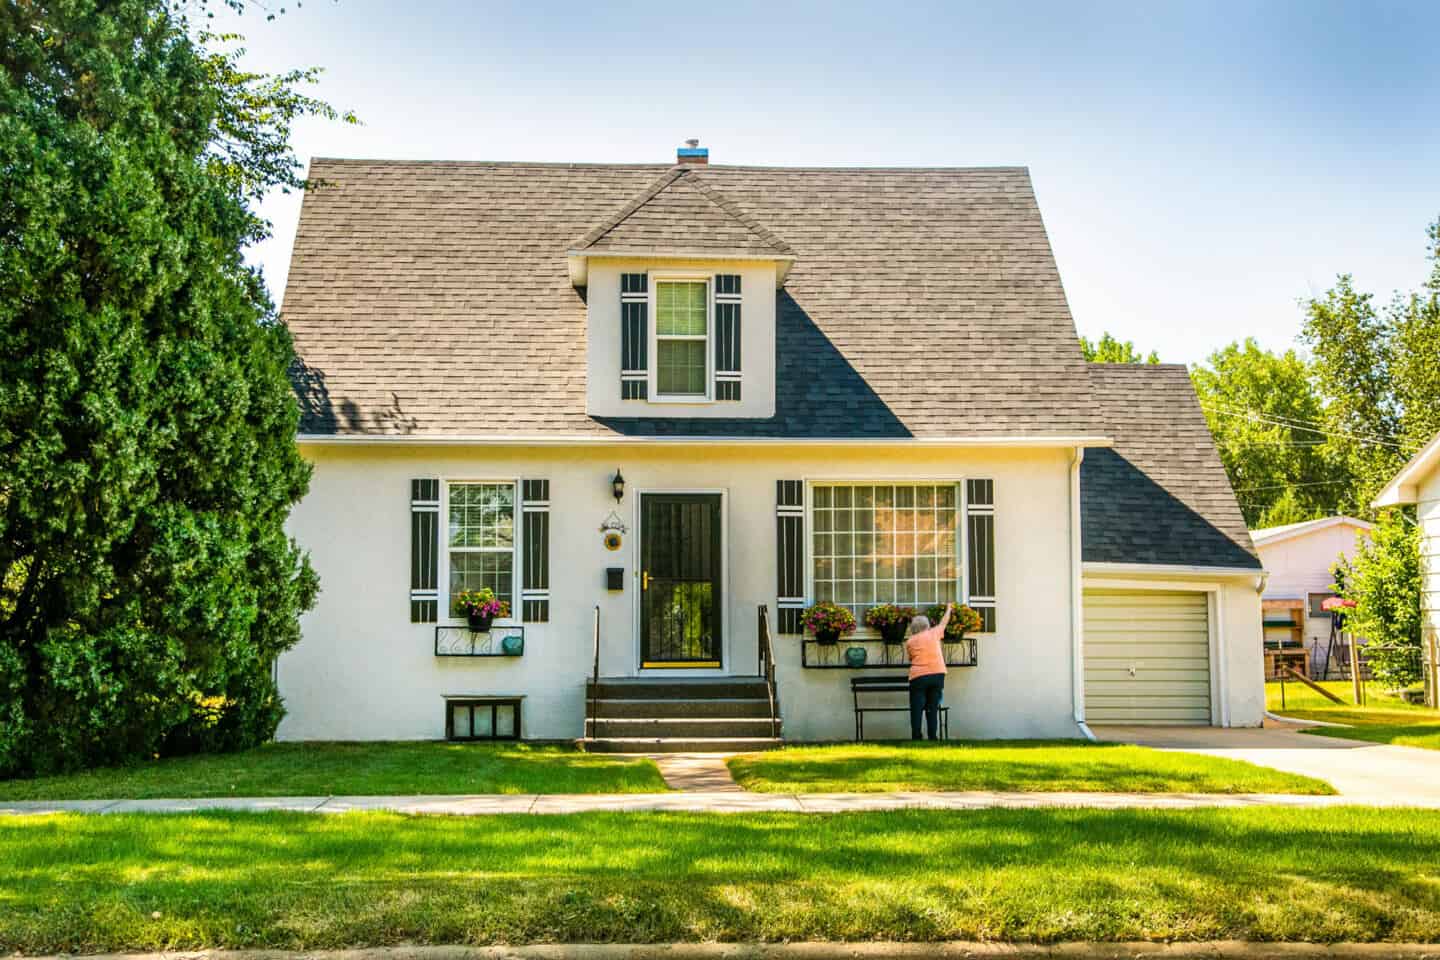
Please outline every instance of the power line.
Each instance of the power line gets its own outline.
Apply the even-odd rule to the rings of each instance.
[[[1351,478],[1323,481],[1313,481],[1294,483],[1285,483],[1239,488],[1234,489],[1236,493],[1280,489],[1354,483],[1356,481]]]
[[[1230,408],[1226,408],[1211,404],[1204,407],[1219,415],[1241,417],[1254,421],[1334,438],[1348,439],[1356,442],[1383,445],[1399,449],[1403,449],[1400,443],[1368,435],[1326,430],[1304,425],[1302,421],[1289,422],[1252,411]]]
[[[1249,408],[1211,401],[1202,405],[1211,407],[1215,409],[1255,415],[1273,420],[1306,428],[1326,428],[1327,424],[1324,421],[1293,417],[1279,414],[1253,410]],[[1395,439],[1393,435],[1363,434],[1359,435],[1381,440],[1391,441]],[[1315,432],[1324,432],[1324,429],[1320,429]]]

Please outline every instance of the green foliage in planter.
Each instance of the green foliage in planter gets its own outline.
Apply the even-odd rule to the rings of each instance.
[[[206,48],[224,41],[197,32],[161,0],[74,0],[64,3],[9,3],[0,12],[0,281],[0,660],[0,776],[47,772],[176,752],[245,747],[270,738],[283,712],[270,674],[277,655],[299,639],[298,614],[313,603],[317,577],[283,527],[290,508],[306,490],[310,470],[294,446],[299,410],[287,376],[294,350],[256,271],[245,264],[241,251],[269,233],[249,205],[269,188],[302,186],[288,139],[295,117],[334,112],[294,90],[312,71],[269,77],[242,72],[237,54]]]

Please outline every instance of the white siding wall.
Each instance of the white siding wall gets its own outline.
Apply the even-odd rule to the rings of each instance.
[[[722,417],[767,418],[775,413],[775,335],[776,271],[774,263],[683,260],[594,260],[589,265],[586,295],[587,317],[587,412],[594,416],[653,417]],[[621,349],[620,274],[630,272],[645,272],[651,270],[692,270],[709,274],[740,274],[742,291],[741,336],[742,379],[741,402],[659,403],[646,400],[622,400],[620,390]],[[647,322],[653,332],[654,316]],[[653,368],[653,349],[649,358]]]
[[[1421,531],[1421,546],[1423,573],[1421,602],[1422,612],[1427,638],[1440,634],[1440,469],[1435,469],[1418,485],[1417,515]]]
[[[1363,528],[1343,524],[1275,543],[1257,545],[1257,552],[1269,576],[1264,599],[1298,599],[1308,601],[1309,593],[1329,593],[1334,580],[1330,569],[1341,556],[1352,557],[1357,545],[1357,538],[1369,536]],[[1330,622],[1329,617],[1312,617],[1306,616],[1305,645],[1313,649],[1316,642],[1324,643],[1329,638]],[[1276,636],[1289,635],[1284,631],[1276,631]]]
[[[443,737],[442,695],[525,694],[524,733],[529,738],[576,738],[582,729],[584,681],[591,669],[591,614],[596,603],[602,608],[603,675],[635,673],[638,641],[635,622],[636,510],[641,490],[722,489],[727,498],[726,662],[735,673],[754,673],[757,604],[775,602],[775,481],[779,479],[923,479],[983,476],[995,479],[999,633],[980,639],[980,667],[951,670],[947,687],[952,735],[986,737],[1074,736],[1069,613],[1068,450],[954,450],[774,445],[728,448],[653,445],[640,448],[511,448],[306,446],[303,452],[316,465],[310,492],[292,516],[291,527],[322,577],[318,606],[303,618],[304,640],[279,660],[279,682],[289,712],[279,731],[282,739],[422,739]],[[526,654],[519,659],[437,659],[432,654],[433,625],[409,623],[409,478],[435,476],[469,479],[548,478],[551,482],[551,622],[526,626]],[[849,738],[854,730],[847,670],[802,670],[796,639],[776,637],[779,687],[788,738]],[[597,528],[615,506],[608,481],[618,465],[629,483],[620,512],[631,530],[618,554],[605,551]],[[903,717],[867,718],[867,735],[901,736]],[[624,565],[627,589],[618,595],[604,590],[604,569]]]

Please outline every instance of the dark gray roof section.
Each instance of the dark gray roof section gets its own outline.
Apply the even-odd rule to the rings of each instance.
[[[306,434],[356,435],[612,437],[622,435],[851,438],[1092,436],[1102,434],[1091,399],[1089,378],[1027,171],[1022,168],[910,169],[687,168],[673,205],[640,203],[613,228],[670,229],[700,197],[750,242],[781,243],[796,259],[778,299],[777,416],[767,420],[596,419],[586,414],[585,296],[568,281],[567,250],[670,174],[669,166],[354,161],[318,159],[310,176],[327,184],[305,196],[282,312],[302,361],[295,372]]]
[[[1113,449],[1087,449],[1081,469],[1082,555],[1084,562],[1172,564],[1259,569],[1260,565],[1239,507],[1184,365],[1090,364],[1090,376],[1106,432],[1116,440]]]

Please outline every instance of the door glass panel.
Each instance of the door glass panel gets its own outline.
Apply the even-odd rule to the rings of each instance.
[[[720,503],[718,495],[675,495],[655,494],[642,497],[642,560],[645,576],[642,585],[642,659],[648,664],[718,663],[720,656]]]

